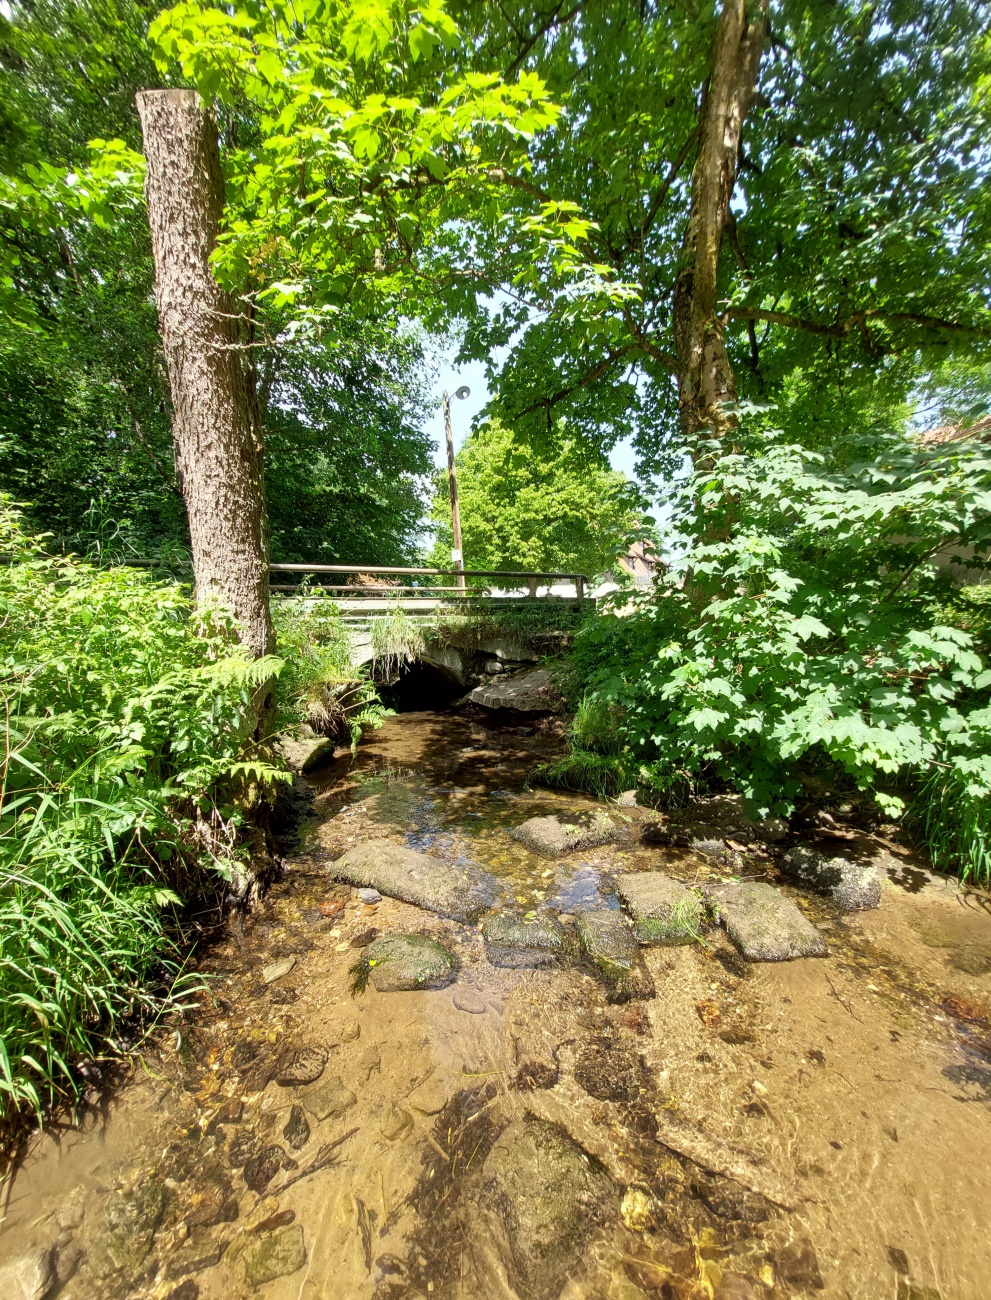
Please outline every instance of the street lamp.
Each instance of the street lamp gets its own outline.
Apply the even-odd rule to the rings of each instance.
[[[454,446],[451,419],[450,398],[446,390],[442,396],[445,421],[446,440],[452,520],[453,542],[452,557],[457,574],[457,587],[462,593],[465,589],[464,564],[462,546],[462,535],[456,476]],[[462,384],[455,392],[454,396],[462,400],[470,396],[470,389]]]

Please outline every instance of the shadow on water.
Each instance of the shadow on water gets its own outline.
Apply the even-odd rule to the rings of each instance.
[[[828,900],[784,889],[827,940],[828,958],[753,966],[714,928],[688,946],[642,950],[657,996],[617,1004],[594,969],[577,963],[530,971],[492,965],[479,931],[388,898],[367,904],[323,866],[355,844],[382,839],[455,865],[471,862],[497,875],[513,911],[556,918],[568,933],[578,911],[616,906],[615,876],[652,868],[689,883],[734,871],[779,882],[773,854],[749,850],[724,861],[640,842],[645,810],[610,808],[618,841],[571,856],[538,856],[508,833],[528,816],[602,809],[593,799],[528,787],[533,766],[563,746],[559,721],[423,709],[437,702],[437,679],[413,670],[399,681],[398,716],[313,778],[314,810],[303,854],[255,913],[199,959],[212,993],[143,1044],[129,1079],[75,1130],[41,1135],[4,1191],[0,1275],[11,1260],[41,1298],[174,1300],[326,1300],[772,1300],[819,1295],[840,1300],[982,1300],[987,1294],[986,1207],[991,1186],[991,918],[959,891],[899,863],[877,911],[841,916]],[[455,956],[458,978],[445,988],[351,996],[351,971],[378,935],[428,935]]]

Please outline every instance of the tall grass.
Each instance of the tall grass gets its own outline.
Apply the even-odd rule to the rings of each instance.
[[[172,997],[181,959],[174,940],[180,893],[194,894],[210,875],[232,878],[245,868],[238,840],[238,791],[247,770],[256,778],[277,775],[248,744],[245,721],[253,693],[280,668],[279,660],[247,661],[222,621],[197,622],[186,589],[129,569],[102,570],[71,558],[46,556],[40,542],[24,536],[17,511],[0,498],[0,694],[4,738],[0,782],[0,1119],[75,1097],[78,1058],[117,1052],[124,1020],[154,1015]]]
[[[934,865],[937,869],[954,873],[966,882],[972,882],[984,888],[991,888],[991,793],[969,773],[958,767],[937,768],[922,784],[909,813],[909,825],[924,838]]]

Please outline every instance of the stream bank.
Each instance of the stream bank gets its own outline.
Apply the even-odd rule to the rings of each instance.
[[[175,1300],[300,1297],[639,1300],[643,1296],[777,1300],[792,1296],[972,1300],[989,1294],[984,1208],[991,1182],[991,922],[984,899],[931,876],[908,856],[884,856],[880,908],[853,912],[779,877],[774,855],[758,842],[714,857],[640,809],[524,787],[532,766],[561,749],[560,728],[546,720],[411,711],[393,718],[359,750],[311,777],[315,816],[291,869],[251,917],[200,959],[213,994],[149,1045],[126,1083],[85,1114],[79,1129],[53,1128],[37,1138],[4,1193],[0,1273],[9,1295],[84,1300],[129,1296]],[[587,962],[531,969],[492,964],[480,921],[458,921],[388,897],[372,902],[333,878],[333,863],[354,847],[378,841],[492,875],[506,894],[501,910],[552,917],[568,932],[588,910],[618,912],[616,878],[658,871],[685,884],[714,883],[729,872],[770,879],[821,937],[827,956],[772,963],[745,962],[722,928],[707,929],[704,943],[640,949],[655,994],[622,1000]],[[378,939],[403,934],[427,936],[456,957],[456,979],[437,989],[351,994],[354,973]],[[509,833],[534,817],[556,817],[569,827],[606,811],[618,834],[612,841],[545,855]]]

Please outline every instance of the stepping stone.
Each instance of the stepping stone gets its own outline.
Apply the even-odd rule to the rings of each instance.
[[[375,940],[365,951],[370,980],[378,993],[441,988],[452,982],[458,969],[458,960],[447,948],[426,936],[418,935],[391,935]]]
[[[549,857],[556,857],[578,850],[585,850],[613,842],[618,836],[617,829],[604,814],[595,815],[580,814],[565,822],[554,816],[533,817],[511,830],[510,835],[528,848]]]
[[[647,999],[655,996],[654,984],[642,960],[638,944],[623,914],[617,910],[603,910],[594,912],[580,912],[576,919],[578,937],[584,951],[599,969],[610,989],[607,1000],[613,1002],[624,1002],[633,998]]]
[[[357,1099],[354,1093],[345,1087],[340,1076],[334,1076],[301,1096],[301,1101],[306,1110],[318,1120],[340,1116],[356,1104]]]
[[[704,892],[715,906],[718,920],[724,924],[729,937],[748,961],[778,961],[806,957],[823,957],[828,955],[828,948],[821,934],[792,902],[771,886],[760,882],[746,882],[741,884],[703,885]]]
[[[616,891],[630,913],[636,937],[641,944],[676,945],[692,943],[700,937],[704,912],[702,900],[696,891],[660,872],[644,872],[620,876],[615,883]]]
[[[798,882],[819,892],[828,894],[843,912],[879,908],[881,896],[881,877],[875,865],[857,862],[843,856],[827,856],[811,845],[799,844],[783,859],[783,870]]]
[[[550,917],[537,917],[529,920],[511,913],[492,913],[483,919],[482,930],[488,961],[495,966],[513,968],[531,968],[558,965],[567,958],[570,941],[562,926]]]
[[[435,857],[383,840],[371,840],[355,846],[333,864],[331,874],[336,879],[361,888],[373,888],[383,894],[464,923],[472,923],[488,910],[499,891],[494,877],[478,868],[451,865]]]

